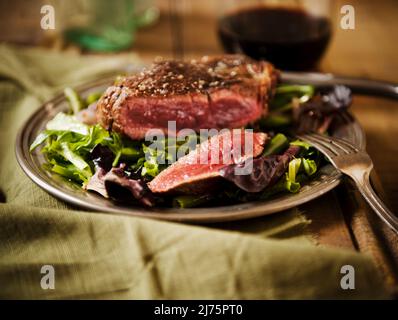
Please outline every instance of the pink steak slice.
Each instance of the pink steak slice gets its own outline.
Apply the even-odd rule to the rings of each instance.
[[[259,156],[262,152],[268,136],[264,133],[253,133],[252,131],[240,129],[222,130],[220,134],[214,136],[198,145],[195,149],[179,159],[153,179],[148,185],[151,191],[155,193],[167,193],[165,192],[199,194],[210,190],[215,181],[221,177],[219,171],[222,168],[229,165],[243,162],[247,158]]]

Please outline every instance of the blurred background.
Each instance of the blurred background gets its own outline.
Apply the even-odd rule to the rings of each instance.
[[[398,70],[398,62],[393,63],[397,54],[395,36],[398,32],[398,2],[393,0],[374,1],[370,0],[354,0],[349,2],[355,9],[355,30],[343,30],[338,23],[341,17],[340,9],[347,1],[307,0],[286,1],[208,0],[118,0],[114,1],[94,0],[72,0],[68,1],[48,0],[23,0],[5,1],[1,0],[0,5],[0,41],[26,45],[42,46],[57,50],[104,54],[135,51],[144,59],[151,60],[156,56],[171,57],[180,55],[186,58],[223,52],[224,48],[219,37],[220,29],[224,20],[224,30],[232,32],[243,32],[237,36],[266,40],[271,35],[265,31],[267,20],[275,26],[270,30],[282,30],[277,36],[283,37],[292,32],[295,37],[305,41],[306,32],[315,32],[307,29],[283,30],[284,26],[293,24],[294,17],[288,16],[278,21],[262,16],[241,20],[237,30],[230,29],[233,22],[226,22],[226,17],[239,11],[240,7],[255,7],[259,4],[274,5],[289,5],[303,8],[307,12],[330,22],[330,30],[326,30],[328,26],[319,26],[319,21],[309,21],[311,29],[317,28],[318,36],[323,38],[325,50],[317,48],[321,59],[319,65],[310,67],[345,75],[350,74],[393,81]],[[55,8],[55,30],[44,30],[39,26],[43,16],[39,8],[50,3]],[[285,46],[282,51],[298,53],[297,47]],[[90,34],[100,34],[100,39],[90,39]],[[330,37],[325,40],[325,36],[330,31]],[[243,50],[239,46],[234,51]],[[347,60],[350,66],[347,70]],[[247,47],[242,46],[245,52]],[[390,72],[384,72],[388,68]]]

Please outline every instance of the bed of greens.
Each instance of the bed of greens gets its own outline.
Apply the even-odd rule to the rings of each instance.
[[[196,196],[192,195],[168,196],[157,196],[149,193],[145,187],[146,183],[155,177],[168,166],[163,159],[174,161],[168,148],[172,146],[178,147],[181,142],[177,142],[175,138],[169,137],[162,142],[165,146],[162,152],[151,148],[146,141],[133,141],[115,132],[110,132],[92,121],[83,121],[82,117],[90,117],[90,111],[94,110],[96,102],[103,93],[97,92],[86,97],[80,97],[77,92],[70,88],[64,90],[70,107],[69,111],[59,113],[46,125],[46,129],[37,136],[30,148],[31,153],[39,147],[46,159],[46,169],[85,189],[96,191],[106,197],[119,201],[129,201],[133,203],[139,199],[144,205],[188,208],[189,207],[222,205],[266,199],[281,193],[297,193],[303,184],[315,177],[319,169],[325,162],[323,156],[308,144],[294,138],[294,132],[314,131],[326,133],[333,123],[335,116],[351,104],[351,92],[347,87],[337,86],[327,92],[318,92],[313,86],[282,84],[277,87],[275,95],[270,104],[270,111],[267,117],[252,125],[251,130],[266,132],[271,138],[263,152],[263,156],[269,158],[271,163],[275,159],[284,155],[293,145],[296,149],[294,156],[290,158],[283,173],[270,170],[269,174],[279,178],[260,192],[249,192],[237,187],[238,183],[232,183],[217,194]],[[122,171],[124,181],[120,179],[120,175],[115,176],[113,187],[118,184],[118,192],[94,187],[96,178],[112,169]],[[126,188],[130,196],[119,197],[124,194],[119,187]],[[195,135],[187,139],[199,139]],[[270,181],[275,177],[269,176]]]

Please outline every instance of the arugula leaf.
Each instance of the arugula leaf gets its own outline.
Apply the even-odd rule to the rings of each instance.
[[[36,137],[36,138],[31,145],[29,150],[32,151],[40,145],[51,136],[56,134],[57,132],[58,131],[50,130],[46,130],[42,132]]]
[[[282,178],[274,185],[269,188],[265,189],[260,196],[260,199],[266,199],[273,195],[278,193],[285,192],[295,193],[299,191],[301,187],[301,183],[317,172],[317,166],[315,161],[311,159],[303,158],[295,158],[289,162],[288,169]]]
[[[78,169],[83,172],[86,170],[91,174],[91,172],[90,168],[88,164],[84,159],[74,152],[70,148],[68,143],[64,142],[60,143],[61,149],[59,152],[64,158],[72,163]]]
[[[66,165],[54,164],[50,169],[51,171],[60,175],[66,178],[75,182],[87,182],[87,177],[82,174],[78,171],[76,171],[76,169],[74,165],[70,164],[71,165]]]
[[[75,116],[68,115],[64,114],[66,113],[60,112],[51,120],[47,123],[46,128],[47,130],[60,131],[69,131],[77,133],[84,135],[87,135],[89,131],[89,127],[83,123],[79,122]]]
[[[309,150],[310,147],[312,147],[311,144],[308,143],[304,141],[300,140],[297,140],[290,142],[290,145],[300,146],[301,147],[305,149],[305,150]]]
[[[274,129],[279,128],[281,129],[288,126],[292,123],[292,119],[291,115],[288,115],[284,113],[276,112],[271,112],[267,117],[262,119],[260,122],[261,126],[268,129]]]
[[[310,159],[302,158],[302,164],[306,174],[309,176],[311,176],[316,173],[317,169],[317,166],[315,161]]]
[[[182,148],[183,154],[187,154],[190,150],[188,146],[192,145],[188,142],[197,141],[197,135],[188,135],[184,141],[177,141],[177,139],[173,137],[166,138],[158,141],[150,145],[142,144],[142,150],[145,156],[137,162],[142,163],[141,167],[141,175],[151,179],[155,177],[171,163],[176,161],[177,150],[180,151],[180,147]]]
[[[211,196],[206,194],[207,195],[184,195],[178,196],[173,199],[173,207],[184,208],[189,208],[196,207],[203,204],[207,202],[212,198]]]
[[[148,160],[143,163],[142,171],[141,172],[142,176],[146,176],[145,175],[152,177],[156,177],[159,173],[160,172],[159,168],[159,164],[153,158],[149,160]]]
[[[314,87],[311,85],[298,85],[284,84],[286,85],[281,85],[276,88],[276,94],[280,94],[293,93],[297,95],[302,96],[306,95],[309,96],[313,96],[315,91]]]
[[[137,148],[130,142],[124,142],[120,135],[114,132],[110,133],[99,125],[92,126],[88,126],[79,122],[75,117],[61,112],[54,117],[47,125],[45,130],[39,134],[30,147],[30,150],[33,150],[43,143],[45,145],[41,150],[45,155],[48,160],[49,170],[57,173],[70,180],[82,183],[86,183],[93,173],[94,163],[91,154],[97,145],[109,148],[110,152],[115,155],[112,159],[114,167],[117,165],[121,157],[130,160],[134,160],[143,154],[141,148]]]
[[[86,99],[86,104],[89,105],[99,100],[99,99],[102,95],[102,92],[96,92],[89,94],[87,98]]]
[[[308,85],[298,85],[284,84],[277,87],[275,91],[275,95],[270,104],[270,109],[279,111],[279,112],[291,110],[293,107],[293,102],[292,104],[293,99],[296,99],[298,103],[304,103],[310,100],[314,96],[315,90],[314,86]]]
[[[75,114],[76,115],[79,111],[85,107],[84,103],[79,95],[76,91],[71,88],[68,87],[64,89],[64,94],[66,98],[68,101],[74,115]]]
[[[285,150],[288,145],[289,144],[288,139],[284,134],[280,133],[278,133],[267,143],[265,147],[263,152],[263,156],[268,156],[272,154],[277,154]]]
[[[286,174],[285,180],[283,182],[283,186],[285,190],[293,193],[298,192],[301,187],[300,180],[303,180],[303,178],[300,174],[304,172],[308,177],[314,174],[317,170],[317,166],[314,160],[303,158],[297,158],[292,160],[291,160],[289,164],[288,171]]]

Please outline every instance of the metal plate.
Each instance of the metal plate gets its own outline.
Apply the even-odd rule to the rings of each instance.
[[[59,95],[39,108],[25,123],[19,132],[16,142],[16,153],[17,159],[24,172],[38,185],[52,195],[73,205],[94,211],[167,220],[197,223],[204,223],[237,220],[261,216],[271,214],[297,206],[320,196],[337,186],[341,180],[341,175],[330,164],[322,167],[314,180],[303,186],[297,194],[284,194],[265,201],[257,201],[234,205],[217,207],[184,209],[170,208],[153,208],[149,209],[136,206],[124,206],[90,192],[85,191],[74,184],[68,182],[62,178],[43,169],[42,165],[45,163],[45,159],[38,149],[30,154],[29,147],[39,132],[43,130],[47,122],[55,116],[58,112],[67,110],[67,103],[63,95]],[[358,123],[348,114],[343,114],[339,125],[332,134],[350,141],[360,148],[365,148],[365,135]],[[105,79],[100,81],[80,87],[77,91],[83,96],[103,90],[111,83],[112,79]]]

